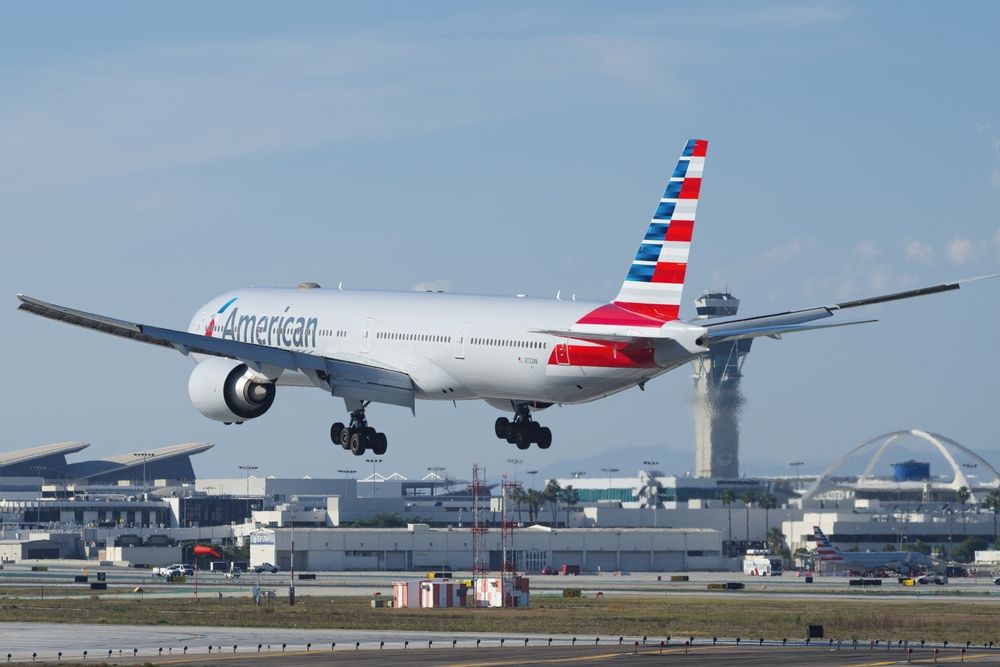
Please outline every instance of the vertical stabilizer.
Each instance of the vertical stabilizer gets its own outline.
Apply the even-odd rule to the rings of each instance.
[[[614,304],[629,311],[662,321],[670,321],[678,318],[706,153],[708,144],[706,140],[691,139],[687,143],[662,196]]]
[[[820,560],[825,561],[830,561],[843,560],[841,553],[829,540],[822,531],[819,526],[814,526],[814,536],[816,541],[817,551]]]

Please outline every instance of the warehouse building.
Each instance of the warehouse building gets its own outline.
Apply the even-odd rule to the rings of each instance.
[[[291,569],[294,543],[294,569],[299,570],[471,570],[473,565],[471,529],[465,528],[432,528],[426,524],[411,524],[404,528],[265,528],[250,533],[250,566],[267,562],[276,564],[283,570]],[[722,535],[720,531],[700,528],[670,529],[549,528],[540,526],[514,530],[513,548],[517,569],[526,572],[540,572],[544,567],[560,568],[563,564],[578,565],[584,572],[718,570],[727,569],[722,554]],[[501,562],[500,531],[490,531],[484,535],[490,570],[498,570]]]

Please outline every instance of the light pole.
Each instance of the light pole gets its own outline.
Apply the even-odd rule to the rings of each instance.
[[[247,510],[246,515],[249,522],[251,518],[249,488],[249,478],[250,472],[258,469],[258,466],[245,464],[237,466],[240,470],[244,471],[246,479],[246,492]]]
[[[142,474],[143,472],[142,483],[144,492],[146,488],[146,462],[148,458],[155,456],[152,452],[136,452],[132,454],[135,457],[141,458],[142,464]]]
[[[513,481],[516,485],[517,481],[517,471],[518,467],[523,461],[522,459],[514,458],[507,459],[507,463],[511,464],[514,468]]]
[[[372,481],[373,497],[377,497],[377,489],[376,468],[376,464],[381,463],[383,460],[380,458],[366,458],[365,461],[372,464]]]
[[[357,472],[357,470],[351,469],[338,469],[337,472],[343,474],[345,478],[346,479]]]
[[[612,484],[612,477],[613,473],[619,472],[621,468],[613,467],[604,467],[600,469],[608,474],[608,484],[609,492]]]
[[[539,471],[535,469],[525,471],[531,478],[531,483],[530,488],[535,488],[535,477]]]

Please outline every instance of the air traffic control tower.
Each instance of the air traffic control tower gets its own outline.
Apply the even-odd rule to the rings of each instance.
[[[696,478],[737,478],[739,474],[739,414],[744,401],[740,388],[743,364],[751,346],[752,339],[709,345],[709,351],[693,362],[695,435],[696,439]],[[706,292],[695,301],[699,319],[735,316],[741,302],[727,291]]]

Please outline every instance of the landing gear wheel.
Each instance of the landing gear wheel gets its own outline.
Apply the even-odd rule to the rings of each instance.
[[[360,432],[354,432],[350,438],[350,449],[353,454],[357,456],[363,456],[366,450],[366,439]]]
[[[331,426],[330,435],[331,441],[336,445],[341,445],[341,432],[346,428],[344,424],[340,422],[336,422]]]
[[[516,430],[515,439],[515,444],[519,450],[525,450],[530,447],[531,441],[527,429],[520,425]]]
[[[506,439],[508,443],[516,445],[518,449],[523,450],[527,449],[531,443],[536,443],[540,449],[547,449],[551,446],[552,434],[550,429],[542,426],[531,418],[531,408],[533,404],[526,402],[515,403],[515,413],[514,418],[500,417],[495,420],[495,435],[501,439]]]
[[[339,442],[343,449],[347,450],[350,449],[351,429],[345,427],[340,431]]]
[[[384,455],[387,449],[387,438],[383,432],[377,432],[372,440],[372,453],[378,456]]]

